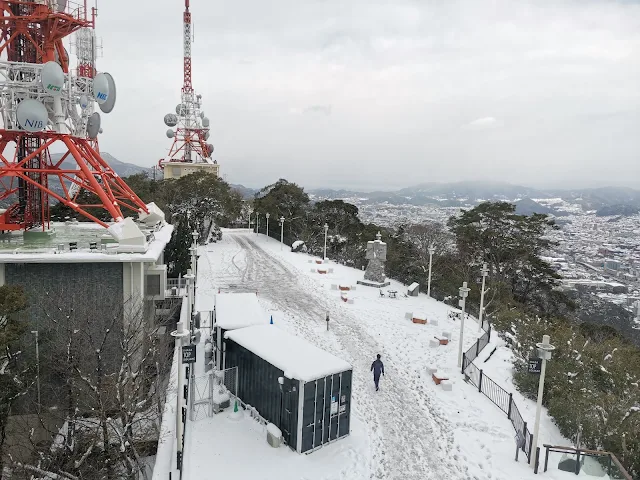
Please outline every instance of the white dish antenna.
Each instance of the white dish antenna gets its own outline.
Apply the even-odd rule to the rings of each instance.
[[[214,150],[214,147],[211,143],[207,144],[208,152],[208,157],[211,157]]]
[[[67,0],[58,0],[58,11],[60,12],[64,12],[65,8],[66,8]]]
[[[49,61],[44,64],[41,73],[41,81],[43,89],[48,93],[56,97],[61,95],[64,84],[64,73],[61,66],[57,62]]]
[[[100,131],[101,123],[101,118],[99,112],[95,112],[88,118],[87,129],[87,136],[92,139],[96,139]]]
[[[89,100],[87,96],[85,95],[81,95],[79,99],[79,103],[80,107],[84,110],[85,109],[89,106]]]
[[[186,115],[187,109],[187,108],[185,104],[178,104],[176,107],[176,114],[180,116],[182,116]]]
[[[61,62],[61,61],[59,57],[57,49],[56,48],[54,55],[54,59],[56,63],[60,64]],[[64,49],[64,59],[68,64],[69,56],[67,49],[63,47]]]
[[[100,109],[101,109],[103,113],[109,113],[113,110],[116,100],[116,86],[113,77],[109,73],[105,72],[103,75],[106,77],[108,84],[108,89],[107,87],[108,95],[107,100],[103,103],[98,105]]]
[[[205,116],[205,115],[204,111],[200,113],[200,118],[204,118]]]
[[[168,129],[166,132],[166,136],[169,138],[173,138],[175,134],[175,133],[172,129]]]
[[[207,131],[204,133],[204,137],[205,141],[209,139],[210,135],[210,133],[211,132]]]
[[[98,73],[93,80],[93,91],[94,97],[96,101],[99,105],[103,104],[108,101],[109,95],[109,81],[107,76],[103,73]]]
[[[209,119],[206,117],[205,116],[202,120],[202,124],[205,128],[209,127],[210,123]]]
[[[164,120],[165,125],[169,127],[173,127],[177,125],[178,121],[178,119],[176,115],[172,113],[168,113],[170,114],[165,115]]]
[[[46,127],[47,123],[48,115],[46,107],[38,101],[33,99],[25,99],[18,105],[16,113],[18,123],[23,129],[29,132],[34,132],[41,131]]]

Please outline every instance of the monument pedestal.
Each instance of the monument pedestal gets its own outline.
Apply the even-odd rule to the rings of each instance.
[[[361,285],[379,288],[382,288],[390,285],[389,281],[382,282],[378,282],[369,280],[358,280],[357,283]]]

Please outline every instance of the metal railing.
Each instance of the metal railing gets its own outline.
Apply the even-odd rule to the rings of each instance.
[[[491,325],[483,323],[482,327],[485,332],[467,352],[463,353],[462,372],[470,383],[477,387],[479,392],[483,394],[505,413],[510,420],[516,432],[523,441],[518,442],[529,461],[531,454],[533,435],[529,430],[527,424],[523,419],[517,406],[513,400],[513,395],[505,390],[497,383],[485,374],[482,369],[478,368],[473,362],[490,342],[491,334]]]
[[[560,453],[575,456],[575,463],[572,465],[574,474],[578,475],[583,467],[585,457],[591,457],[596,459],[603,471],[612,479],[629,480],[634,480],[613,453],[605,451],[597,451],[572,447],[556,446],[544,444],[545,451],[544,472],[548,470],[549,456],[550,452]]]

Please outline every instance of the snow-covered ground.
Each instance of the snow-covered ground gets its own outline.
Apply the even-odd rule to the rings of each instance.
[[[522,452],[515,462],[515,433],[506,415],[464,379],[457,366],[460,324],[447,317],[452,308],[422,294],[418,297],[403,297],[406,287],[394,281],[384,290],[398,290],[398,298],[380,297],[378,289],[361,286],[347,294],[354,304],[344,303],[331,284],[354,285],[363,276],[363,272],[329,262],[334,273],[319,274],[311,256],[291,252],[275,240],[245,231],[225,230],[221,241],[200,248],[196,308],[202,311],[212,310],[217,291],[256,292],[263,308],[278,327],[300,336],[353,365],[352,432],[350,436],[309,455],[299,455],[287,448],[273,449],[267,445],[265,428],[247,418],[232,421],[230,411],[187,424],[185,446],[185,479],[205,478],[208,471],[227,478],[332,479],[536,479]],[[497,352],[487,363],[481,363],[492,349],[490,344],[478,360],[489,376],[513,394],[526,422],[533,423],[535,406],[521,398],[512,386],[506,351]],[[562,438],[552,421],[543,414],[539,444],[571,445],[570,441]],[[382,355],[386,373],[378,393],[374,389],[370,366],[377,353]],[[425,370],[430,365],[444,372],[453,384],[453,391],[445,391],[434,383]],[[475,341],[478,334],[477,322],[467,321],[464,342],[465,352]],[[439,324],[416,325],[404,318],[407,312],[418,313]],[[452,341],[446,346],[430,347],[429,341],[446,331],[452,333]],[[552,479],[567,479],[569,474],[551,470],[542,476]],[[327,333],[325,317],[330,316],[330,328]]]

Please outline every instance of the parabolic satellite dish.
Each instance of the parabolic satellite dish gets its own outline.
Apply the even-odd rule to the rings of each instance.
[[[210,132],[208,131],[206,131],[204,135],[204,139],[207,140],[208,140],[210,136]]]
[[[208,157],[212,157],[211,156],[214,150],[214,146],[211,144],[207,144],[208,152]]]
[[[88,118],[87,129],[87,136],[92,139],[96,138],[100,130],[101,122],[101,118],[99,112],[95,112]]]
[[[85,95],[81,95],[79,99],[79,104],[82,109],[86,109],[87,108],[89,104],[89,100],[87,96]]]
[[[166,136],[169,138],[173,138],[175,134],[175,133],[172,129],[168,129],[166,132]]]
[[[67,2],[67,0],[58,0],[58,10],[59,12],[63,12],[65,10]]]
[[[61,61],[56,48],[54,55],[54,59],[56,63],[60,64],[61,62]],[[68,51],[63,46],[64,50],[64,61],[68,63],[69,58]]]
[[[209,119],[206,117],[205,116],[202,120],[202,124],[205,128],[209,127],[210,123]]]
[[[41,73],[41,81],[43,89],[49,94],[56,96],[60,96],[64,85],[64,73],[61,66],[57,63],[53,61],[49,61],[44,64]]]
[[[99,105],[104,104],[108,100],[109,96],[109,81],[107,77],[104,73],[98,73],[93,80],[93,91],[94,97],[96,101]]]
[[[116,86],[112,76],[108,73],[106,71],[103,75],[105,76],[108,82],[108,95],[107,100],[103,103],[98,105],[100,109],[101,109],[103,113],[110,113],[113,109],[115,104],[116,98]]]
[[[31,132],[35,132],[43,130],[47,124],[48,114],[45,106],[37,100],[31,99],[25,99],[19,103],[16,113],[18,124],[25,130]]]
[[[205,117],[205,113],[203,112],[200,113],[200,118],[204,118]]]
[[[164,120],[165,125],[172,127],[176,126],[178,122],[178,119],[176,115],[172,113],[168,113],[170,114],[165,115]]]
[[[176,114],[182,116],[186,115],[186,110],[187,112],[186,106],[183,104],[178,104],[176,107]]]

